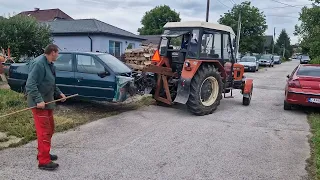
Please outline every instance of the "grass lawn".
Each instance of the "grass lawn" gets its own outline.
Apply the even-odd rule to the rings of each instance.
[[[145,105],[149,105],[154,103],[153,99],[149,97],[145,97],[140,100],[125,104],[122,103],[116,104],[97,102],[88,102],[68,100],[64,103],[59,103],[55,111],[55,120],[56,132],[64,131],[92,121],[118,114],[122,112],[133,110]],[[12,143],[9,147],[19,146],[28,142],[36,139],[36,135],[31,111],[29,110],[8,117],[2,118],[0,120],[0,149],[4,148],[1,144],[9,140],[8,136],[9,137],[16,137],[16,139],[22,139],[18,142]],[[22,94],[17,93],[8,89],[0,89],[0,115],[7,114],[27,107],[26,101]],[[6,136],[2,135],[6,132]]]
[[[307,167],[310,174],[313,178],[314,179],[320,179],[320,114],[317,114],[313,113],[308,116],[308,119],[310,126],[312,134],[312,137],[310,138],[311,154],[311,158],[308,160],[309,166]]]

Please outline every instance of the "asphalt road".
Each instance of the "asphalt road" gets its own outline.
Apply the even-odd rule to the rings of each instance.
[[[309,158],[310,152],[308,141],[309,127],[305,114],[298,111],[292,111],[288,112],[283,110],[284,85],[287,76],[299,62],[288,62],[281,65],[254,73],[246,73],[248,77],[254,78],[254,92],[250,107],[241,106],[242,98],[238,90],[234,92],[234,98],[222,100],[221,104],[214,114],[201,117],[191,115],[183,106],[171,108],[152,106],[94,122],[68,132],[55,134],[53,141],[53,152],[59,156],[59,169],[54,172],[41,171],[37,169],[36,152],[36,144],[33,142],[22,147],[0,151],[0,179],[15,179],[19,180],[28,179],[69,179],[83,179],[87,180],[96,179],[132,180],[157,179],[175,180],[182,179],[212,179],[223,180],[244,179],[289,180],[302,179],[307,176],[305,159]]]

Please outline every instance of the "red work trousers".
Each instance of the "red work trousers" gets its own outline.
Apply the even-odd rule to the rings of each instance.
[[[53,110],[42,109],[38,109],[34,108],[32,111],[34,119],[34,122],[36,130],[38,145],[38,158],[39,164],[43,165],[48,163],[52,161],[50,159],[51,139],[54,132],[54,127]]]

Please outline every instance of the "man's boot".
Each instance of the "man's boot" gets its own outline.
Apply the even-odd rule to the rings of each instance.
[[[38,165],[39,169],[44,170],[52,171],[58,168],[59,166],[59,164],[52,162],[49,163],[44,165],[39,165],[41,164]]]
[[[51,161],[55,161],[59,158],[57,157],[59,156],[50,154],[50,159]],[[37,159],[38,161],[38,156]]]

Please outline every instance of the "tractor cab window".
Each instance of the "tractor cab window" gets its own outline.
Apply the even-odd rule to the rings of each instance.
[[[199,29],[197,29],[192,31],[182,30],[165,30],[161,38],[160,49],[160,54],[162,55],[166,55],[168,51],[175,52],[176,52],[172,54],[177,54],[178,51],[179,52],[183,52],[190,58],[194,58],[198,56],[198,45],[199,33]]]
[[[200,58],[213,59],[222,59],[222,34],[218,32],[212,32],[204,31],[202,38],[201,49]]]
[[[190,38],[190,42],[188,46],[188,58],[197,58],[198,56],[198,51],[199,37],[199,33],[200,33],[199,29],[195,29],[195,31],[194,29],[190,35],[192,37],[188,37]]]
[[[235,42],[235,39],[232,38],[232,35],[230,40],[229,38],[229,34],[223,34],[223,58],[225,62],[231,62],[233,56],[234,58],[235,56],[234,51],[235,53],[235,48],[233,46],[232,42]],[[231,43],[230,41],[231,40]]]

